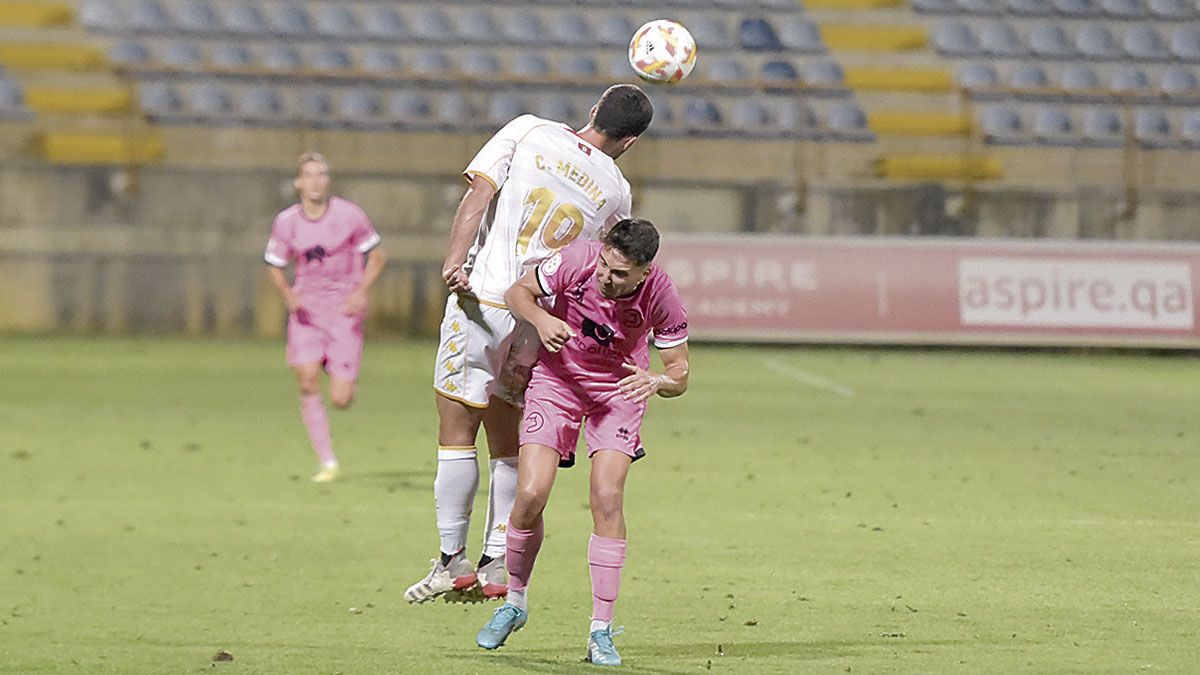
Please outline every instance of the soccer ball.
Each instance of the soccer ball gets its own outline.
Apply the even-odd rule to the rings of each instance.
[[[679,23],[671,20],[661,19],[648,22],[636,31],[629,46],[629,61],[638,77],[648,82],[660,84],[675,84],[687,76],[696,64],[697,48],[692,35]]]

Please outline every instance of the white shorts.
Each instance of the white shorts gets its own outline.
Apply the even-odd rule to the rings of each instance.
[[[484,304],[472,298],[451,295],[448,299],[440,330],[439,347],[435,365],[434,389],[447,398],[478,408],[487,407],[491,395],[517,406],[522,406],[532,367],[536,361],[539,344],[535,328],[526,322],[517,320],[508,309]]]

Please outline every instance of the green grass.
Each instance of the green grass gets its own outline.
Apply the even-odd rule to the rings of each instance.
[[[630,672],[1074,672],[1194,671],[1200,663],[1200,417],[1197,413],[1200,360],[1123,354],[693,347],[692,390],[683,399],[654,401],[643,433],[651,455],[634,469],[626,498],[631,542],[617,618],[628,631],[617,640]],[[495,654],[477,650],[472,637],[495,605],[406,605],[401,592],[424,573],[436,547],[432,502],[435,420],[428,378],[433,344],[370,343],[356,407],[332,418],[345,478],[325,487],[306,482],[316,463],[306,445],[281,344],[272,343],[0,338],[0,672],[176,673],[555,672],[580,671],[588,615],[586,465],[560,475],[547,515],[548,535],[531,588],[532,623]],[[852,388],[853,397],[804,383],[796,369]],[[480,500],[470,542],[476,553],[484,504]],[[211,663],[218,649],[234,654],[233,663]]]

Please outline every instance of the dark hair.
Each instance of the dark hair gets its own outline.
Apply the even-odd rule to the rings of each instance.
[[[653,117],[653,107],[645,93],[638,86],[627,84],[617,84],[606,90],[597,103],[597,109],[592,123],[593,127],[611,139],[617,140],[632,136],[640,136],[649,126]]]
[[[653,260],[658,250],[660,237],[658,231],[650,221],[643,219],[623,219],[612,226],[604,235],[602,241],[619,251],[632,263],[637,266],[645,265]]]

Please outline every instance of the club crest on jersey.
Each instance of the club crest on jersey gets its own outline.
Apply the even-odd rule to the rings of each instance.
[[[307,262],[314,262],[312,261],[322,262],[327,256],[327,252],[322,246],[318,245],[309,249],[304,253],[304,257]]]
[[[614,337],[614,333],[613,329],[605,325],[596,322],[584,316],[582,327],[584,336],[592,338],[597,344],[603,347],[610,347]]]

